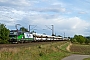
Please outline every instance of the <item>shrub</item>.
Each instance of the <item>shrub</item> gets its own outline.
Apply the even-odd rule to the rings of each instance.
[[[0,43],[8,43],[9,37],[9,29],[6,28],[4,24],[0,24]]]
[[[87,42],[85,37],[84,37],[81,35],[75,35],[72,41],[73,42],[77,42],[81,44],[82,44],[86,42]]]

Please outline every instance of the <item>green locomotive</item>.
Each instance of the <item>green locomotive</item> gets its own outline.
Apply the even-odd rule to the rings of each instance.
[[[15,43],[28,42],[33,41],[33,35],[28,32],[24,32],[16,30],[11,30],[9,36],[10,37],[9,42]]]

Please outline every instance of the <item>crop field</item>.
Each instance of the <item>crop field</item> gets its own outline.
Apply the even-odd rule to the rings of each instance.
[[[62,50],[65,50],[65,51],[63,51],[62,51],[61,47],[64,48],[68,47],[67,46],[67,44],[70,44],[68,42],[64,41],[60,42],[62,41],[58,42],[53,42],[46,44],[39,44],[32,46],[34,45],[31,46],[27,45],[29,46],[25,46],[13,47],[6,48],[6,47],[0,49],[0,60],[61,60],[62,58],[67,56],[71,54],[67,52],[65,52],[67,50],[64,49]]]
[[[70,49],[72,51],[70,52],[81,54],[90,55],[90,45],[83,45],[77,44],[73,44]]]

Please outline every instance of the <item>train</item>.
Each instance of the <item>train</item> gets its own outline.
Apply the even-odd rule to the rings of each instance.
[[[9,42],[14,43],[23,43],[27,42],[40,41],[58,41],[63,40],[63,37],[59,36],[61,37],[57,36],[53,36],[42,34],[33,33],[20,31],[18,30],[11,30],[9,36]]]

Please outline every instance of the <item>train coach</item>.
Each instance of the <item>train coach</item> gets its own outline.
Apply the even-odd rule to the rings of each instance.
[[[9,41],[9,42],[14,43],[22,43],[26,42],[39,41],[56,41],[63,40],[63,38],[61,37],[52,36],[48,35],[39,34],[35,33],[31,34],[30,32],[24,32],[15,30],[11,30],[10,33],[9,38],[10,36]]]
[[[34,38],[34,41],[46,41],[59,40],[63,40],[63,38],[61,37],[52,36],[48,35],[38,34],[33,34]]]

